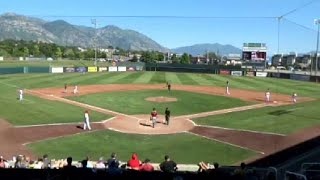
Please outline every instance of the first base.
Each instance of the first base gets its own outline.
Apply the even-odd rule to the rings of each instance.
[[[53,96],[53,94],[52,94],[49,96]]]

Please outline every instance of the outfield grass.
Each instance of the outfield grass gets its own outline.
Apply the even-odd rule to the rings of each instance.
[[[152,136],[148,135],[142,135],[124,134],[107,130],[86,134],[75,135],[67,137],[30,144],[27,146],[37,155],[50,154],[51,157],[60,158],[65,158],[70,155],[77,160],[81,160],[87,156],[91,156],[92,160],[97,160],[101,155],[108,159],[112,152],[116,152],[120,160],[125,161],[129,160],[133,152],[137,152],[141,160],[149,158],[154,162],[161,162],[166,154],[170,155],[177,163],[199,163],[199,161],[218,162],[223,165],[229,165],[250,157],[256,154],[254,152],[213,141],[189,134],[177,134]]]
[[[284,134],[288,134],[316,125],[320,125],[320,119],[318,114],[320,105],[320,101],[307,102],[303,103],[294,105],[283,106],[279,107],[269,107],[239,112],[235,112],[221,115],[204,117],[204,118],[193,119],[197,124],[215,126],[238,129],[242,129],[258,131],[270,132]]]
[[[92,84],[126,84],[130,83],[137,84],[164,84],[168,81],[172,82],[172,84],[199,85],[217,86],[224,87],[227,80],[230,82],[230,88],[245,89],[264,92],[268,87],[272,93],[281,93],[291,95],[293,91],[297,92],[299,96],[303,96],[316,98],[320,98],[320,92],[319,94],[320,84],[290,80],[269,78],[253,77],[246,77],[224,76],[209,74],[176,73],[166,72],[113,72],[111,73],[88,73],[84,74],[80,73],[52,74],[30,74],[4,75],[0,76],[0,82],[7,82],[27,88],[61,87],[63,87],[64,83],[81,85]]]
[[[217,96],[174,90],[169,92],[166,90],[143,90],[139,91],[135,91],[117,92],[105,93],[91,94],[80,96],[69,97],[70,99],[84,103],[97,106],[119,112],[127,114],[149,114],[154,106],[160,114],[164,113],[165,108],[169,107],[173,116],[180,115],[191,114],[229,108],[243,106],[250,104],[251,103],[247,102],[238,99],[221,96]],[[162,102],[162,103],[146,101],[145,99],[149,97],[157,97],[162,96],[166,97],[177,98],[178,101],[174,102]]]
[[[0,118],[2,118],[14,125],[28,125],[41,124],[58,123],[81,122],[83,121],[83,113],[85,109],[78,107],[69,105],[61,102],[55,101],[51,101],[30,95],[24,95],[25,100],[21,102],[17,100],[17,95],[16,88],[11,87],[7,86],[1,86],[0,91],[1,95],[0,100],[1,100],[0,107]],[[99,121],[107,119],[112,116],[95,112],[91,112],[91,121]]]

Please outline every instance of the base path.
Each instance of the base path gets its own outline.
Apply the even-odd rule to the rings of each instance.
[[[190,118],[202,117],[239,111],[243,111],[249,109],[260,108],[269,105],[282,105],[291,103],[291,97],[286,95],[273,94],[273,101],[277,101],[279,104],[268,104],[262,103],[264,100],[264,93],[253,91],[240,90],[232,89],[232,95],[226,95],[224,88],[208,86],[196,86],[174,85],[171,90],[180,90],[213,95],[227,96],[252,102],[259,103],[255,105],[202,113],[176,117],[172,117],[169,126],[163,123],[164,117],[159,115],[158,122],[154,128],[150,127],[151,123],[149,119],[149,115],[127,115],[98,107],[73,101],[63,97],[76,96],[71,93],[64,93],[62,88],[51,88],[31,90],[27,90],[26,93],[32,94],[46,99],[59,101],[88,109],[115,116],[111,120],[92,124],[94,131],[107,129],[125,133],[144,134],[166,134],[188,132],[212,139],[219,140],[220,142],[249,149],[258,152],[269,152],[270,146],[261,142],[270,142],[274,140],[276,142],[281,141],[282,136],[273,135],[260,133],[248,132],[215,128],[201,127],[197,126]],[[89,133],[93,131],[86,131],[82,130],[82,123],[53,125],[14,127],[3,120],[0,123],[0,143],[8,146],[0,146],[0,153],[6,157],[11,158],[12,155],[23,154],[36,158],[24,145],[33,142],[81,133]],[[167,90],[164,85],[131,85],[101,85],[79,86],[79,95],[107,92],[138,90],[149,90],[158,89]],[[299,98],[299,102],[313,100],[309,98]]]

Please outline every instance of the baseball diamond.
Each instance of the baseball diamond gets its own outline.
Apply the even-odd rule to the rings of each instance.
[[[0,142],[8,145],[0,147],[0,151],[6,158],[22,153],[34,158],[46,152],[56,158],[63,158],[74,148],[79,149],[73,154],[74,158],[80,158],[89,155],[93,158],[98,158],[102,153],[107,154],[116,150],[122,158],[134,151],[159,162],[162,154],[167,152],[174,156],[176,161],[184,163],[197,163],[199,159],[209,161],[215,160],[223,164],[236,164],[243,160],[249,162],[255,159],[276,152],[310,138],[317,136],[315,132],[319,127],[319,120],[312,110],[320,106],[318,99],[317,89],[319,85],[302,82],[265,78],[222,76],[218,75],[204,74],[157,72],[137,72],[68,74],[48,74],[4,75],[0,82],[1,86],[0,91],[3,95],[0,100],[7,103],[0,108]],[[89,111],[91,130],[83,131],[83,113]],[[150,113],[152,108],[156,108],[158,115],[154,129],[150,120]],[[166,106],[171,110],[170,124],[166,125],[164,114]],[[24,96],[22,101],[15,99],[16,93],[20,88],[24,89]],[[296,104],[292,102],[292,88],[299,94]],[[271,102],[265,102],[265,93],[269,89]],[[168,92],[166,85],[170,81],[172,87]],[[228,94],[225,86],[228,81]],[[308,113],[308,117],[304,117],[303,113]],[[161,146],[166,143],[166,147]],[[73,93],[74,88],[77,92]]]

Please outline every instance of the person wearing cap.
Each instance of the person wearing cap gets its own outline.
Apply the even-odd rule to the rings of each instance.
[[[140,167],[140,169],[138,170],[143,171],[150,172],[154,171],[154,168],[150,162],[150,159],[147,158]]]

